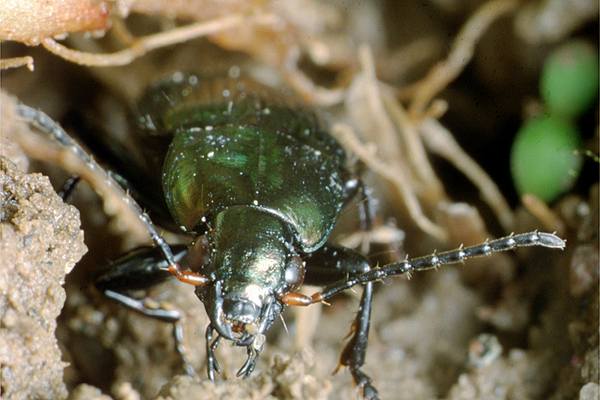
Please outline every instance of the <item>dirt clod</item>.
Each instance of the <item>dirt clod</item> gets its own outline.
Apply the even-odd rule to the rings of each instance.
[[[10,399],[53,398],[65,398],[67,393],[63,380],[64,363],[55,337],[56,321],[65,300],[65,292],[62,286],[65,276],[86,251],[80,226],[78,209],[63,203],[53,190],[48,179],[40,174],[23,174],[12,162],[0,157],[0,255],[0,356],[0,387],[2,395]]]

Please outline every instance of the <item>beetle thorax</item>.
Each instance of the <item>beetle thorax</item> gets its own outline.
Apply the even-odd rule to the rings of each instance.
[[[215,285],[201,295],[214,326],[224,326],[224,331],[247,333],[254,331],[261,333],[269,327],[275,317],[274,310],[281,308],[275,306],[277,294],[286,289],[286,268],[291,257],[295,256],[290,242],[291,236],[285,223],[269,213],[252,207],[239,206],[226,209],[216,216],[208,236],[212,254],[208,272],[215,277]]]

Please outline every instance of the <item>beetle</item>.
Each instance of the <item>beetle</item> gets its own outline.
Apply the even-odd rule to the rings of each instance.
[[[105,296],[146,316],[173,323],[177,346],[189,375],[195,372],[186,362],[181,345],[180,312],[172,309],[147,307],[145,302],[128,294],[130,290],[147,288],[173,276],[182,282],[193,285],[211,321],[206,330],[207,375],[213,381],[220,368],[214,354],[222,339],[247,349],[247,359],[236,375],[248,378],[252,373],[265,341],[265,335],[286,306],[303,306],[326,301],[352,286],[362,285],[363,289],[351,336],[340,357],[340,365],[347,366],[364,399],[378,399],[377,389],[362,369],[367,347],[374,282],[385,278],[462,262],[467,259],[525,246],[564,248],[565,242],[553,234],[534,232],[512,235],[473,246],[401,261],[375,268],[358,252],[329,243],[329,236],[342,210],[354,197],[359,196],[361,228],[370,229],[372,212],[369,199],[360,178],[347,167],[345,151],[324,128],[314,112],[266,87],[248,79],[208,78],[179,72],[151,86],[140,99],[134,117],[133,142],[143,150],[140,156],[131,155],[123,143],[106,143],[113,155],[118,173],[106,173],[106,177],[128,189],[162,227],[190,236],[192,244],[169,246],[157,232],[148,214],[136,205],[139,216],[146,225],[156,246],[139,248],[115,260],[111,268],[97,279],[96,286]],[[22,105],[17,109],[23,117],[53,136],[62,146],[75,149],[76,155],[98,170],[92,158],[52,121],[42,113]],[[308,297],[297,290],[304,284],[319,285],[322,290]],[[127,155],[127,162],[118,164]]]

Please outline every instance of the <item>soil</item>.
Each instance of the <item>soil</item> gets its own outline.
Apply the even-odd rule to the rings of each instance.
[[[83,182],[66,205],[56,193],[67,176],[59,167],[31,159],[18,145],[18,138],[38,134],[13,113],[16,100],[41,109],[72,132],[83,129],[79,117],[91,110],[105,116],[113,132],[122,133],[123,119],[119,105],[132,99],[110,100],[130,90],[134,98],[150,77],[177,68],[197,68],[199,53],[218,64],[230,65],[245,57],[206,43],[193,42],[153,54],[120,69],[89,69],[61,61],[38,48],[29,50],[36,60],[35,74],[23,69],[3,74],[0,108],[0,399],[135,399],[344,399],[361,398],[345,368],[333,374],[357,309],[360,288],[337,297],[330,306],[316,305],[306,309],[288,309],[272,329],[253,376],[244,380],[234,377],[245,358],[245,351],[223,343],[216,353],[224,374],[214,383],[205,378],[205,329],[209,321],[191,286],[169,281],[147,291],[151,298],[183,311],[184,353],[197,372],[194,378],[183,374],[181,360],[174,348],[172,325],[143,317],[103,298],[93,286],[94,279],[117,256],[141,243],[126,227],[114,229],[119,216]],[[560,235],[568,240],[565,251],[529,248],[406,277],[387,280],[376,287],[365,372],[372,378],[383,399],[506,399],[596,399],[600,396],[599,301],[599,191],[596,163],[574,188],[551,205],[551,212],[562,224]],[[519,29],[529,28],[526,36],[542,42],[524,44],[511,33],[512,26],[501,20],[482,40],[471,67],[443,94],[451,107],[443,122],[454,129],[456,138],[494,177],[515,208],[515,233],[540,229],[541,223],[519,205],[507,171],[510,139],[505,132],[517,129],[525,103],[535,108],[537,73],[549,45],[533,28],[534,12],[528,5]],[[453,1],[432,1],[439,13],[420,10],[402,14],[407,26],[394,26],[396,2],[382,2],[389,32],[360,31],[380,50],[395,43],[410,43],[418,33],[433,35],[444,44],[473,9]],[[392,255],[386,261],[450,246],[433,239],[402,218],[407,212],[388,197],[390,185],[367,171],[366,178],[380,204],[378,222],[399,221],[401,241],[372,251]],[[434,159],[432,163],[456,204],[475,212],[480,228],[448,218],[448,229],[460,237],[476,231],[476,237],[501,231],[471,185],[450,169],[445,161]],[[383,55],[376,59],[386,81],[398,83],[433,65],[442,45],[406,73]],[[580,124],[588,133],[587,148],[598,153],[597,111],[584,116]],[[598,28],[580,24],[581,36],[593,37]],[[353,221],[340,223],[333,238],[341,238]],[[348,31],[365,26],[356,14],[348,23]],[[160,24],[141,18],[140,31]],[[576,28],[564,28],[562,36],[551,40],[565,40]],[[333,109],[331,115],[344,119],[344,111]],[[368,6],[358,14],[370,15]],[[507,91],[508,83],[518,87]]]
[[[173,348],[171,325],[153,321],[102,300],[83,279],[84,273],[70,275],[66,287],[67,299],[57,326],[57,318],[65,300],[64,279],[85,251],[76,208],[63,203],[53,191],[47,179],[39,174],[25,174],[4,157],[2,161],[2,262],[1,287],[2,393],[6,399],[35,398],[65,398],[69,387],[69,399],[133,399],[144,398],[171,399],[205,398],[341,399],[358,397],[346,370],[331,376],[357,304],[357,296],[347,296],[322,309],[312,337],[296,339],[297,321],[305,321],[308,317],[285,314],[288,332],[276,325],[254,376],[244,381],[232,376],[244,357],[240,350],[224,345],[218,351],[225,377],[214,384],[203,377],[204,349],[203,329],[209,321],[191,288],[172,281],[150,291],[155,299],[171,302],[184,312],[185,352],[200,375],[193,378],[181,374],[181,363]],[[380,285],[375,296],[371,334],[365,370],[374,378],[383,399],[478,399],[593,398],[598,392],[598,336],[597,237],[593,227],[597,225],[597,185],[589,202],[579,200],[579,212],[589,210],[576,223],[566,252],[557,254],[537,249],[519,252],[520,272],[504,285],[498,295],[491,300],[474,285],[465,283],[464,276],[483,266],[448,268],[414,277],[411,281],[400,279]]]

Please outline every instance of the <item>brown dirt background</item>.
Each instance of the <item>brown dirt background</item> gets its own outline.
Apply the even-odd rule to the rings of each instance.
[[[183,376],[173,345],[170,326],[132,313],[102,299],[89,285],[95,273],[130,245],[127,237],[112,230],[110,220],[102,211],[102,202],[86,185],[79,186],[70,206],[62,203],[46,177],[32,171],[44,171],[58,188],[65,176],[57,167],[28,161],[11,138],[29,130],[11,114],[11,98],[1,95],[0,176],[0,396],[7,399],[56,398],[83,399],[340,399],[359,398],[347,370],[332,374],[357,305],[357,294],[342,295],[330,306],[284,314],[289,333],[279,323],[273,328],[254,375],[245,381],[234,378],[244,352],[223,344],[217,353],[226,376],[213,384],[204,378],[204,330],[208,320],[191,287],[172,282],[153,288],[153,298],[171,302],[184,311],[185,351],[200,375],[194,378]],[[564,252],[529,249],[430,272],[386,282],[376,289],[366,371],[373,379],[383,399],[598,399],[599,392],[598,202],[597,163],[576,188],[551,206],[564,223],[567,248]],[[527,46],[511,33],[512,26],[502,19],[482,39],[472,66],[443,93],[452,107],[445,119],[467,151],[483,163],[516,206],[516,198],[497,155],[500,149],[509,149],[511,137],[500,137],[507,127],[516,129],[525,99],[536,96],[536,81],[542,58],[557,43],[571,36],[597,37],[597,19],[592,26],[584,24],[550,43],[541,41]],[[118,103],[108,100],[114,91],[103,76],[116,74],[140,88],[156,74],[197,66],[198,53],[210,61],[210,70],[248,62],[243,55],[223,51],[200,40],[150,55],[128,67],[91,70],[69,64],[36,48],[27,50],[36,58],[36,71],[16,70],[2,72],[2,89],[29,105],[38,107],[74,131],[71,116],[74,110],[94,108],[100,98],[109,111]],[[446,11],[434,0],[425,10],[417,6],[393,6],[394,2],[384,2],[390,20],[407,21],[386,35],[387,45],[410,42],[425,31],[441,37],[451,35],[473,8],[465,5]],[[440,245],[401,220],[398,224],[407,234],[396,256],[426,254]],[[476,192],[439,160],[435,165],[453,197],[480,205]],[[580,124],[589,135],[589,148],[597,150],[597,103],[595,111]],[[540,222],[518,207],[516,232],[537,229]],[[382,220],[397,215],[382,191],[375,193],[381,202]],[[406,79],[435,62],[430,60],[402,77]],[[110,126],[120,126],[118,113],[110,114]],[[376,189],[385,185],[372,176],[366,176]],[[2,49],[17,53],[23,49],[15,46]]]

